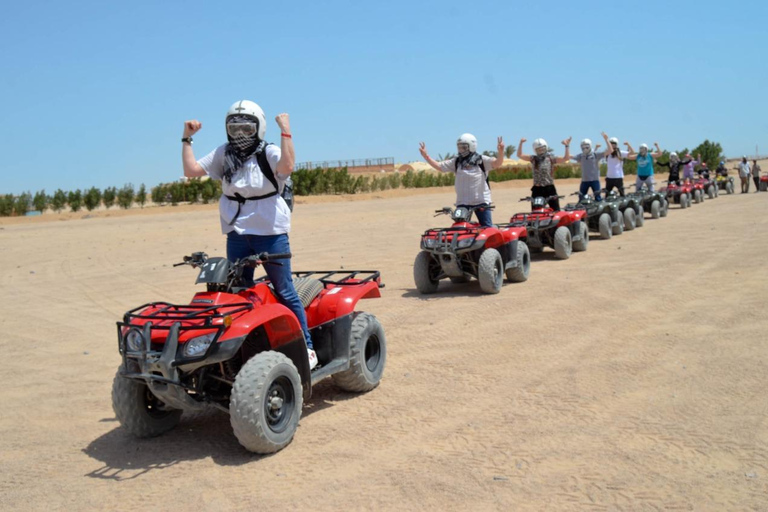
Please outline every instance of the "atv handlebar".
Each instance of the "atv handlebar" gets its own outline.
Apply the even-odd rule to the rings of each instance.
[[[552,196],[544,197],[545,201],[549,201],[553,199],[556,199],[565,198],[565,196],[559,195],[550,195]],[[523,198],[522,198],[518,201],[520,202],[524,202],[526,201],[531,202],[535,199],[532,197],[528,196]],[[576,194],[571,194],[574,195]]]

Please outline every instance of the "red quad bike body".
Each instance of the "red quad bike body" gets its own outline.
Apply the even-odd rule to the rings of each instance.
[[[693,185],[680,182],[671,181],[665,181],[668,185],[660,189],[659,192],[665,194],[668,202],[680,205],[681,209],[684,209],[690,207],[692,203],[693,193]]]
[[[699,203],[703,202],[707,193],[707,189],[706,180],[694,179],[690,185],[692,188],[693,197],[695,202]]]
[[[705,194],[707,198],[712,199],[718,196],[718,187],[717,182],[713,179],[707,178],[701,175],[694,180],[694,186],[699,186],[703,194]]]
[[[470,221],[473,211],[480,207],[457,207],[456,210],[446,207],[441,210],[436,210],[436,215],[449,214],[455,222],[449,228],[435,228],[425,231],[421,238],[421,250],[414,263],[414,279],[417,289],[424,294],[434,293],[438,288],[440,280],[448,278],[455,283],[467,282],[472,278],[478,279],[482,291],[486,293],[498,293],[501,288],[504,276],[511,282],[522,282],[527,280],[530,268],[530,255],[526,244],[527,232],[525,226],[503,226],[483,227],[478,223]]]
[[[294,284],[305,310],[319,364],[310,372],[305,340],[297,317],[276,298],[271,284],[265,276],[250,287],[242,286],[242,269],[291,256],[260,254],[232,264],[224,258],[209,258],[202,252],[185,257],[185,263],[200,269],[197,282],[206,284],[207,290],[195,294],[189,304],[177,305],[161,302],[148,303],[128,311],[117,325],[119,350],[123,360],[113,385],[113,407],[122,426],[138,437],[152,437],[173,429],[184,411],[198,411],[213,407],[228,412],[235,436],[245,448],[256,453],[272,453],[285,447],[292,439],[301,415],[303,402],[309,398],[314,384],[329,376],[345,391],[360,392],[374,389],[381,379],[386,359],[386,339],[382,327],[373,315],[355,310],[358,300],[380,297],[381,278],[378,271],[326,271],[294,272]]]
[[[528,244],[532,252],[541,252],[545,246],[554,249],[556,258],[561,259],[568,259],[573,251],[583,251],[587,250],[589,239],[586,210],[581,208],[570,210],[554,210],[547,206],[547,202],[554,197],[564,197],[562,196],[552,196],[547,198],[540,197],[533,198],[527,197],[520,200],[532,202],[532,211],[528,213],[518,213],[512,216],[509,225],[514,226],[526,226],[528,231]]]
[[[768,174],[763,174],[760,178],[759,187],[759,191],[768,191]]]

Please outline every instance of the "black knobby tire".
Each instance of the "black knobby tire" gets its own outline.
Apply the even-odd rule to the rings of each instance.
[[[436,292],[438,288],[439,281],[433,278],[431,268],[438,264],[430,253],[426,251],[421,251],[417,256],[414,263],[414,267],[413,271],[415,284],[419,292],[423,294],[428,294]]]
[[[651,204],[651,214],[653,219],[659,219],[661,215],[661,205],[659,201],[660,200],[653,200]]]
[[[152,393],[144,382],[132,379],[128,379],[120,376],[119,371],[113,382],[112,395],[112,401],[113,409],[119,421],[124,428],[137,437],[146,438],[158,436],[174,428],[179,422],[182,415],[182,410],[169,408]]]
[[[688,202],[687,195],[686,193],[682,193],[680,196],[680,206],[682,209],[686,209],[688,206]]]
[[[280,450],[289,444],[293,438],[301,416],[303,401],[303,394],[300,376],[293,362],[284,354],[273,351],[266,351],[256,355],[245,363],[237,374],[232,388],[229,408],[231,425],[239,443],[249,451],[262,454],[273,453]]]
[[[694,200],[696,204],[698,204],[702,202],[702,194],[700,190],[698,189],[697,188],[694,192]]]
[[[556,229],[554,236],[554,243],[555,257],[558,259],[568,259],[572,252],[572,236],[569,228],[565,226],[561,226]]]
[[[580,252],[586,251],[588,247],[589,241],[589,234],[586,223],[582,221],[580,224],[580,236],[581,240],[577,241],[573,241],[572,245],[573,251]]]
[[[386,339],[384,331],[381,325],[374,315],[367,313],[359,313],[353,320],[350,332],[350,368],[331,377],[335,384],[344,391],[353,392],[362,392],[369,391],[377,387],[382,377],[386,361]]]
[[[613,235],[621,235],[624,231],[625,227],[624,222],[624,218],[623,213],[619,211],[618,214],[617,219],[617,223],[614,227],[612,225]]]
[[[660,214],[661,217],[666,217],[668,213],[669,209],[669,201],[665,198],[663,202]]]
[[[734,188],[733,183],[729,181],[726,185],[726,190],[727,194],[733,194],[734,192]]]
[[[608,213],[604,213],[600,215],[598,224],[599,226],[599,231],[601,239],[609,240],[612,236],[612,224],[611,215]]]
[[[714,187],[711,185],[707,188],[707,194],[709,198],[710,199],[714,199],[716,194],[715,193]]]
[[[530,267],[530,254],[529,249],[526,243],[520,240],[517,245],[517,266],[506,270],[506,277],[509,282],[525,282],[528,278]]]
[[[502,286],[504,274],[504,266],[501,256],[497,250],[492,248],[488,248],[482,253],[478,263],[478,278],[481,289],[484,293],[494,294],[499,293]]]
[[[644,226],[644,209],[642,205],[641,205],[639,206],[638,207],[638,211],[636,212],[635,225],[636,229]]]
[[[631,207],[627,207],[623,213],[625,228],[626,231],[631,231],[635,229],[636,215],[635,211]]]

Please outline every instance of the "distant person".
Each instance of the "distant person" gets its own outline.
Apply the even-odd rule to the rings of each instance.
[[[720,161],[715,171],[717,176],[727,177],[728,175],[728,170],[726,166],[724,161]]]
[[[753,164],[751,169],[752,171],[752,175],[755,186],[755,193],[759,192],[760,178],[761,168],[757,162],[757,160],[753,160]]]
[[[466,133],[460,136],[457,141],[457,156],[440,162],[434,160],[428,155],[425,143],[421,141],[419,150],[422,156],[429,165],[440,172],[451,172],[456,175],[455,188],[457,196],[456,203],[457,207],[481,206],[486,208],[475,209],[475,214],[481,226],[492,227],[492,219],[491,210],[487,207],[491,205],[491,195],[488,183],[488,173],[493,169],[500,167],[503,163],[505,146],[501,136],[497,141],[497,157],[494,158],[477,153],[477,140],[472,134]]]
[[[707,162],[702,162],[700,167],[697,172],[698,172],[699,176],[707,180],[711,179],[710,178],[710,171],[706,163]]]
[[[550,154],[548,144],[544,139],[540,138],[533,141],[534,155],[527,155],[523,153],[523,146],[527,139],[523,138],[520,141],[517,152],[517,157],[522,160],[526,160],[532,163],[533,173],[533,186],[531,189],[531,196],[548,198],[548,204],[554,210],[559,210],[560,206],[557,191],[554,182],[555,165],[561,163],[567,163],[570,159],[570,151],[569,147],[572,137],[562,141],[562,143],[565,147],[565,153],[563,157],[556,157],[552,154]]]
[[[614,187],[618,189],[620,196],[625,197],[624,184],[623,160],[629,155],[628,151],[620,150],[618,138],[613,137],[609,139],[607,134],[603,131],[602,135],[607,145],[607,171],[605,183],[606,194],[610,193]]]
[[[749,193],[749,179],[751,172],[750,166],[746,156],[743,156],[741,161],[738,166],[738,170],[741,181],[741,193]]]
[[[227,259],[233,262],[260,253],[291,253],[289,238],[291,212],[280,192],[294,168],[295,154],[288,113],[279,114],[275,119],[281,131],[280,148],[265,141],[266,119],[262,107],[251,101],[243,100],[231,105],[225,117],[225,128],[228,141],[197,161],[192,151],[192,137],[203,125],[197,120],[185,121],[182,142],[182,160],[185,177],[193,178],[207,175],[221,181],[223,193],[219,203],[219,209],[222,232],[227,236]],[[318,364],[307,322],[305,311],[294,287],[290,259],[275,260],[281,265],[265,265],[264,269],[280,302],[293,312],[301,325],[306,343],[310,370]],[[245,267],[242,277],[247,287],[253,285],[253,267]]]
[[[579,192],[581,198],[587,195],[590,189],[592,190],[596,201],[602,201],[601,192],[599,162],[605,156],[605,152],[597,152],[597,145],[593,151],[591,139],[583,139],[580,144],[581,149],[581,153],[571,156],[571,158],[579,163],[581,168],[581,182]]]
[[[636,153],[629,142],[624,142],[628,149],[628,153],[627,160],[636,160],[637,164],[636,190],[640,191],[644,185],[648,188],[649,192],[654,192],[654,160],[659,158],[662,154],[660,149],[658,143],[654,143],[657,152],[651,153],[648,152],[648,145],[644,143],[639,146],[639,153]]]
[[[687,183],[691,183],[694,178],[694,173],[695,167],[701,163],[701,158],[700,153],[694,161],[691,154],[687,154],[686,157],[688,160],[684,162],[683,175],[683,180]]]

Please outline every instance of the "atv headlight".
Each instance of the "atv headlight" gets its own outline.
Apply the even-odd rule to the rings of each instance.
[[[204,354],[208,349],[216,335],[216,333],[212,333],[193,338],[184,345],[183,353],[185,357],[195,357]]]
[[[126,344],[127,350],[134,352],[141,352],[144,348],[144,343],[142,334],[136,330],[130,330],[126,337]]]
[[[474,238],[467,237],[462,239],[458,241],[457,246],[457,248],[462,249],[471,246],[474,241]]]
[[[546,227],[550,225],[552,221],[552,219],[541,219],[539,223],[539,227]]]
[[[436,240],[433,238],[426,238],[423,243],[425,248],[434,248],[436,244]]]

